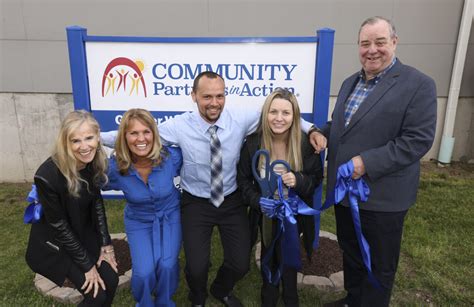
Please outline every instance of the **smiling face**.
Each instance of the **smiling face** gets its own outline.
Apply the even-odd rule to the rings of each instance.
[[[69,139],[70,143],[70,148],[76,160],[76,165],[78,170],[83,169],[88,163],[92,162],[96,154],[99,142],[99,136],[90,123],[86,121],[83,123],[71,134]]]
[[[126,131],[126,139],[127,145],[131,153],[133,158],[147,157],[150,153],[153,147],[153,137],[154,137],[152,129],[144,124],[140,121],[136,119],[131,119],[127,130]]]
[[[270,128],[275,135],[282,135],[287,134],[293,122],[293,117],[294,117],[292,105],[290,101],[280,98],[275,98],[271,103],[269,111],[267,117],[268,123]]]
[[[220,78],[208,78],[207,76],[203,76],[199,81],[198,86],[196,90],[192,92],[192,98],[197,104],[200,115],[203,119],[209,123],[215,123],[218,119],[224,107],[225,103],[225,86],[224,81]]]
[[[379,20],[373,24],[367,24],[362,27],[359,34],[359,58],[367,79],[371,79],[390,65],[395,56],[395,52],[398,39],[395,35],[391,35],[390,26],[385,20]]]

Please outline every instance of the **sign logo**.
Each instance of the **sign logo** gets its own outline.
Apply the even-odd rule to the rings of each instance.
[[[121,91],[131,96],[133,94],[138,96],[140,92],[140,86],[143,90],[144,97],[147,97],[145,81],[142,73],[144,69],[144,63],[140,60],[132,61],[131,59],[124,57],[117,57],[109,62],[103,73],[102,82],[102,97],[109,95],[113,95]],[[131,85],[127,90],[127,82],[130,79]]]

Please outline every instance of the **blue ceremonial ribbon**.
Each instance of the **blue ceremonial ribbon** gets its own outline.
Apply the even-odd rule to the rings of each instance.
[[[38,223],[41,218],[43,211],[42,206],[39,202],[36,186],[33,183],[32,188],[32,189],[29,193],[26,200],[30,203],[29,204],[25,210],[24,217],[23,219],[25,224],[31,223],[29,224]]]
[[[380,284],[375,277],[372,271],[371,266],[370,247],[362,232],[358,202],[358,199],[363,202],[367,201],[370,194],[370,189],[362,177],[355,179],[351,178],[354,171],[354,166],[352,160],[351,160],[346,163],[341,165],[338,169],[336,183],[334,191],[330,194],[321,208],[322,212],[334,204],[337,204],[343,201],[344,197],[347,195],[349,200],[351,213],[356,234],[363,261],[368,273],[369,282],[377,289],[381,288]]]
[[[261,263],[264,275],[269,283],[276,285],[279,283],[284,266],[292,267],[298,270],[301,268],[300,245],[296,218],[294,216],[298,214],[307,215],[313,215],[320,214],[320,211],[312,208],[302,201],[290,187],[288,190],[288,198],[285,199],[283,192],[283,185],[281,176],[278,176],[277,182],[279,199],[272,199],[272,197],[260,197],[260,206],[263,213],[268,217],[272,219],[277,219],[277,231]],[[280,237],[282,237],[280,246],[282,258],[278,267],[274,273],[271,269],[270,263],[276,244]]]
[[[319,247],[319,241],[320,225],[322,209],[321,196],[321,191],[322,187],[319,187],[319,189],[316,195],[313,195],[313,207],[314,209],[319,211],[319,214],[315,215],[314,216],[315,234],[313,242],[313,250],[316,251]]]

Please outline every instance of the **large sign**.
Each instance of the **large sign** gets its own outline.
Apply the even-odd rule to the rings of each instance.
[[[259,110],[268,94],[278,87],[287,88],[297,96],[303,117],[319,126],[326,122],[328,112],[334,31],[330,29],[317,30],[318,36],[302,37],[245,38],[232,37],[222,38],[168,38],[97,36],[89,36],[84,28],[75,26],[67,28],[69,55],[74,102],[75,109],[85,109],[91,111],[99,122],[103,131],[116,130],[125,111],[131,108],[143,108],[151,111],[158,123],[166,120],[182,112],[195,109],[195,105],[190,96],[192,89],[193,80],[201,71],[213,71],[220,74],[226,82],[226,107],[250,110]],[[315,197],[315,202],[321,202],[321,188]]]
[[[316,109],[320,110],[323,123],[327,117],[327,107],[329,96],[330,71],[332,60],[333,30],[325,29],[318,31],[319,36],[309,37],[271,38],[157,38],[90,36],[86,35],[86,29],[78,27],[67,28],[75,108],[89,109],[99,121],[103,131],[116,130],[123,112],[131,108],[143,108],[152,112],[159,123],[179,113],[195,109],[195,105],[190,96],[194,79],[200,72],[209,70],[220,74],[226,82],[226,106],[233,108],[243,108],[247,110],[259,110],[268,94],[278,87],[287,88],[297,96],[303,116],[310,121],[317,122]]]

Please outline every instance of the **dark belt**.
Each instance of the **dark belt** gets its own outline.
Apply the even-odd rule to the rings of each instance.
[[[196,196],[190,193],[183,189],[183,197],[190,197],[196,199],[200,201],[205,202],[205,201],[210,202],[210,199],[208,198],[204,198]],[[239,193],[237,192],[239,191],[237,188],[236,190],[229,194],[225,196],[224,195],[224,200],[234,196]]]

